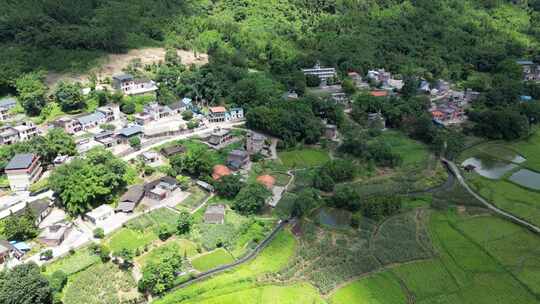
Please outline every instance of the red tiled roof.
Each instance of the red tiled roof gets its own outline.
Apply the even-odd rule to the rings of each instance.
[[[219,180],[221,177],[229,175],[232,173],[230,169],[223,165],[215,165],[213,169],[212,178],[215,180]]]
[[[215,113],[222,113],[226,112],[226,108],[222,106],[218,106],[216,107],[211,107],[209,108],[210,112]]]
[[[371,91],[370,94],[375,97],[384,97],[388,96],[388,92],[386,91],[382,91],[378,90],[380,91]]]

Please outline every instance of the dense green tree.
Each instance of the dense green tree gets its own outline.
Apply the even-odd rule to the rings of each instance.
[[[170,163],[173,169],[178,174],[184,173],[194,177],[200,177],[209,176],[212,171],[212,169],[214,162],[210,153],[206,147],[195,147],[187,151],[187,152],[180,155],[176,155],[170,158]]]
[[[40,272],[40,268],[33,262],[16,265],[13,269],[5,271],[5,273],[0,273],[0,303],[19,304],[52,304],[52,291],[48,281]]]
[[[214,183],[214,187],[217,194],[222,197],[231,199],[235,197],[240,191],[244,185],[244,183],[241,179],[241,175],[227,175],[222,177]]]
[[[55,101],[61,106],[62,110],[67,112],[81,109],[85,107],[85,101],[82,94],[82,88],[80,83],[70,83],[62,81],[58,83],[54,93]]]
[[[311,188],[307,188],[301,190],[294,199],[292,208],[291,209],[291,216],[296,217],[301,217],[307,214],[311,210],[317,206],[319,198],[316,190]]]
[[[184,211],[180,213],[180,214],[177,221],[177,233],[181,235],[189,233],[193,224],[193,218],[191,214],[188,212]]]
[[[23,214],[10,216],[3,220],[3,235],[9,240],[23,241],[31,239],[37,236],[39,230],[35,223],[36,223],[36,219],[34,215],[29,208],[24,208]]]
[[[76,215],[81,214],[103,202],[108,200],[109,197],[123,188],[125,184],[124,176],[126,172],[126,165],[124,162],[112,155],[112,153],[101,148],[95,148],[87,152],[85,159],[76,159],[69,163],[59,167],[50,175],[49,182],[51,188],[58,196],[61,203],[71,215]]]
[[[349,185],[340,185],[336,187],[333,196],[328,199],[329,205],[336,208],[341,208],[346,209],[350,211],[356,211],[360,209],[361,202],[360,201],[360,195]]]
[[[255,214],[259,212],[263,207],[267,198],[271,196],[271,192],[267,188],[262,185],[258,183],[252,183],[245,186],[238,194],[236,198],[232,204],[232,208],[242,214],[247,215]]]
[[[17,79],[15,84],[17,91],[19,95],[19,99],[26,113],[31,116],[35,116],[39,115],[46,102],[45,97],[46,91],[47,93],[47,88],[44,82],[45,76],[45,72],[35,72],[22,75],[21,77]]]
[[[163,256],[161,256],[158,262],[150,262],[142,269],[142,277],[139,283],[139,290],[145,292],[149,292],[155,295],[161,294],[174,286],[175,279],[178,273],[182,272],[182,256],[178,253],[168,253]]]

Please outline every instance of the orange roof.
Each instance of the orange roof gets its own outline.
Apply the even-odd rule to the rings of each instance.
[[[386,91],[376,90],[378,91],[371,91],[370,94],[375,97],[384,97],[388,96],[388,92]]]
[[[222,113],[226,112],[226,108],[222,106],[218,106],[216,107],[211,107],[209,108],[210,112],[215,113]]]
[[[267,188],[270,189],[274,186],[275,182],[275,178],[269,175],[264,175],[257,177],[256,181],[263,185]]]
[[[350,72],[348,72],[348,76],[352,76],[350,77],[354,76],[358,76],[360,75],[356,72],[352,71]]]
[[[221,177],[229,175],[232,173],[230,169],[227,167],[223,165],[215,165],[213,169],[212,178],[215,180],[219,180]]]

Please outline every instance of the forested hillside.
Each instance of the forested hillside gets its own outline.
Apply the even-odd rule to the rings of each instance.
[[[396,72],[413,72],[458,80],[467,79],[477,82],[485,77],[481,73],[492,72],[498,62],[506,58],[534,57],[540,31],[540,1],[474,0],[320,0],[316,1],[296,0],[223,0],[219,1],[197,0],[162,0],[156,1],[134,0],[123,1],[111,0],[45,0],[5,0],[0,11],[0,86],[11,85],[20,73],[41,68],[48,70],[81,69],[89,66],[84,63],[108,52],[121,52],[131,48],[149,45],[165,45],[201,51],[221,47],[229,52],[236,50],[248,58],[248,66],[259,69],[267,69],[279,78],[300,66],[311,65],[316,59],[344,70],[364,70],[368,67],[381,66]]]

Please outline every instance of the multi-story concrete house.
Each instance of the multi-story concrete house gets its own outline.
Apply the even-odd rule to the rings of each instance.
[[[515,62],[522,67],[523,73],[523,80],[528,81],[539,81],[540,79],[540,65],[537,64],[532,61],[528,60],[519,60]]]
[[[5,127],[0,127],[0,145],[8,145],[13,144],[19,141],[19,136],[18,131],[13,128],[9,126],[3,126]]]
[[[82,127],[78,120],[66,117],[62,117],[51,123],[54,127],[63,129],[66,133],[70,134],[74,134],[82,130]]]
[[[40,134],[38,129],[34,123],[29,121],[27,121],[13,127],[11,128],[15,129],[18,133],[19,139],[20,141],[24,141],[36,136]]]
[[[304,75],[312,75],[316,76],[320,79],[321,83],[321,87],[322,86],[328,85],[331,81],[333,79],[337,77],[336,71],[335,68],[323,67],[320,66],[320,63],[316,63],[314,67],[312,68],[302,69]]]
[[[38,180],[42,172],[41,163],[38,156],[34,154],[28,153],[23,154],[19,154],[15,155],[5,167],[5,172],[8,178],[9,183],[12,191],[27,191],[32,183]]]
[[[124,74],[120,75],[113,76],[113,88],[121,92],[126,95],[137,95],[156,92],[158,89],[154,81],[146,79],[140,78],[136,78],[129,74]]]
[[[16,102],[15,98],[8,97],[1,100],[0,101],[0,121],[4,121],[9,120],[12,116],[9,110],[16,106],[17,102]]]
[[[225,107],[221,106],[216,106],[218,107],[210,107],[209,110],[209,114],[208,118],[210,122],[214,123],[219,122],[225,122],[226,120],[227,110]]]

